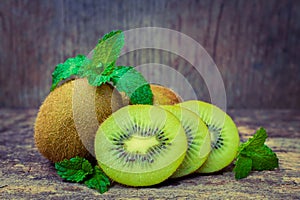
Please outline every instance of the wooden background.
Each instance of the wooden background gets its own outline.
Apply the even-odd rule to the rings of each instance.
[[[51,81],[51,74],[55,65],[77,54],[87,54],[95,45],[98,39],[104,34],[114,29],[128,30],[135,28],[153,26],[166,28],[182,32],[199,42],[208,52],[214,60],[220,71],[225,85],[228,105],[231,108],[279,108],[300,109],[300,93],[300,1],[296,0],[189,0],[185,1],[167,0],[148,1],[144,0],[112,0],[108,1],[104,0],[95,1],[84,0],[0,0],[0,107],[37,108],[49,92]],[[151,62],[156,62],[171,66],[187,78],[200,99],[209,100],[209,94],[202,77],[193,72],[193,67],[182,58],[174,54],[158,50],[140,50],[121,57],[122,64],[138,65]],[[153,42],[159,42],[159,38],[153,38]]]

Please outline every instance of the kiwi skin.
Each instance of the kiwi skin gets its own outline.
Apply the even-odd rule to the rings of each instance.
[[[150,84],[150,87],[153,94],[153,105],[173,105],[182,102],[182,100],[181,98],[176,92],[169,88],[156,84]],[[122,97],[124,106],[125,105],[129,105],[130,104],[130,100],[129,98],[125,93],[121,92]]]
[[[84,157],[90,159],[92,156],[83,144],[76,130],[76,127],[73,118],[73,107],[72,100],[75,82],[81,84],[85,84],[87,83],[86,79],[78,79],[74,80],[71,80],[63,84],[50,93],[46,98],[40,108],[35,122],[34,129],[35,133],[34,134],[35,143],[38,150],[43,156],[53,162],[57,162],[77,156]],[[113,86],[108,84],[104,84],[96,88],[95,101],[96,115],[102,117],[98,119],[99,123],[103,122],[112,112],[111,105],[108,105],[108,102],[114,102],[115,106],[122,107],[122,99],[120,94],[113,93]]]
[[[182,102],[182,101],[181,97],[172,90],[171,89],[160,85],[154,84],[150,84],[151,89],[153,93],[153,105],[173,105]]]

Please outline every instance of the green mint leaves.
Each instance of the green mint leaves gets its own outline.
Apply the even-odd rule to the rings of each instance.
[[[92,166],[89,161],[83,158],[77,156],[68,160],[66,159],[60,162],[55,163],[55,167],[57,171],[57,174],[62,178],[68,181],[75,182],[82,182],[90,188],[98,190],[101,194],[107,191],[108,191],[108,187],[110,186],[110,180],[98,166]]]
[[[268,147],[264,144],[266,140],[267,136],[265,129],[261,128],[257,130],[253,137],[246,142],[241,144],[238,151],[237,159],[235,163],[235,166],[233,170],[235,173],[235,179],[241,179],[247,177],[252,170],[262,171],[263,170],[272,170],[279,167],[277,155]]]
[[[111,75],[111,80],[119,91],[121,92],[125,92],[130,99],[131,103],[134,104],[152,104],[153,95],[150,86],[146,80],[144,78],[141,73],[140,73],[132,67],[128,66],[117,66]]]
[[[236,160],[234,169],[235,175],[236,180],[244,178],[248,176],[252,170],[252,159],[248,157],[242,156],[243,155],[239,156],[238,156],[237,160]]]
[[[96,63],[94,64],[102,63],[104,67],[108,66],[114,63],[118,58],[124,45],[124,35],[122,31],[118,30],[117,31],[113,31],[103,36],[103,38],[99,40],[98,44],[94,50],[94,54],[93,57],[92,62]]]
[[[95,48],[94,47],[92,58],[90,59],[82,55],[79,55],[74,58],[69,58],[63,63],[57,65],[52,75],[52,84],[51,91],[55,89],[59,82],[73,76],[78,76],[82,78],[87,78],[90,85],[99,86],[108,82],[113,82],[117,89],[126,93],[132,104],[152,104],[153,95],[149,84],[142,75],[142,74],[133,67],[117,66],[115,64],[119,56],[124,45],[124,35],[122,31],[118,30],[104,35],[98,42]]]
[[[86,60],[87,58],[83,55],[77,55],[77,56],[73,58],[69,58],[63,63],[58,64],[55,68],[54,72],[52,74],[52,82],[51,91],[53,91],[61,81],[66,79],[72,76],[73,75],[79,75],[79,71],[83,64]]]
[[[86,178],[86,176],[93,173],[93,168],[91,164],[86,159],[79,157],[75,157],[68,160],[66,160],[66,159],[60,162],[55,163],[55,167],[59,176],[64,179],[74,182],[80,182]]]
[[[96,167],[95,165],[94,170],[92,177],[84,182],[84,184],[88,186],[89,188],[98,190],[101,194],[106,193],[104,192],[108,191],[108,187],[110,186],[110,181],[109,179],[104,173],[97,165]]]
[[[87,61],[85,65],[83,65],[80,71],[82,77],[87,77],[90,84],[94,86],[99,86],[104,83],[110,81],[109,77],[105,78],[108,74],[114,70],[115,63],[119,56],[124,45],[124,34],[120,31],[113,31],[105,35],[101,38],[93,51],[92,59]]]

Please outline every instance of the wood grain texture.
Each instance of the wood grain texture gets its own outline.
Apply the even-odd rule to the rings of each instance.
[[[275,151],[279,159],[279,169],[271,171],[252,172],[247,178],[236,181],[232,172],[232,165],[218,173],[205,175],[198,174],[185,177],[179,179],[169,180],[156,186],[140,188],[127,187],[114,183],[108,192],[102,194],[81,184],[71,183],[63,181],[56,173],[53,164],[41,156],[38,152],[34,144],[33,133],[33,125],[37,111],[36,109],[0,109],[0,199],[148,199],[266,199],[300,199],[300,180],[299,176],[300,172],[300,112],[293,110],[228,110],[238,127],[242,142],[251,136],[261,126],[265,127],[268,133],[267,145]]]
[[[217,65],[224,81],[227,97],[228,106],[232,108],[300,108],[300,61],[298,55],[300,51],[300,1],[286,0],[255,0],[251,1],[243,0],[206,0],[202,1],[192,0],[183,1],[169,0],[152,1],[143,0],[139,1],[133,0],[124,1],[118,0],[105,1],[79,0],[54,0],[50,1],[36,0],[0,0],[0,107],[38,107],[49,92],[51,81],[51,74],[55,65],[77,54],[87,54],[95,45],[98,39],[104,34],[114,29],[128,30],[135,28],[151,26],[162,27],[182,32],[194,39],[206,49]],[[210,95],[203,79],[188,62],[179,56],[165,51],[145,49],[124,55],[119,61],[123,64],[137,65],[154,62],[170,66],[186,77],[195,91],[199,99],[210,101]],[[153,70],[148,73],[154,74],[164,79],[165,75]],[[174,87],[185,90],[180,84],[176,84],[176,80],[171,80]],[[153,39],[154,43],[160,43],[159,36]],[[186,51],[193,55],[193,51],[186,47]]]

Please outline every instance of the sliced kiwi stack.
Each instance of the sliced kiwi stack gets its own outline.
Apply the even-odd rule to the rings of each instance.
[[[82,142],[82,138],[78,133],[78,126],[82,126],[87,130],[84,138],[93,144],[95,134],[98,128],[98,125],[104,121],[115,110],[122,106],[122,99],[120,94],[114,92],[114,87],[109,84],[104,84],[98,87],[91,86],[88,84],[86,79],[77,79],[66,82],[50,93],[44,101],[40,108],[35,122],[34,131],[35,131],[34,136],[36,146],[41,154],[52,162],[57,162],[77,156],[92,158],[92,157]],[[97,127],[79,117],[76,124],[73,117],[83,115],[85,111],[87,116],[96,115]],[[95,98],[93,102],[94,104],[95,110],[87,110],[84,103],[89,96]],[[74,92],[81,94],[77,102],[83,102],[76,105],[76,110],[81,112],[74,115],[74,109],[73,100]],[[76,91],[73,89],[75,85],[83,87],[77,87]],[[81,119],[84,120],[80,122]]]
[[[165,180],[173,174],[182,162],[185,157],[187,149],[187,140],[185,132],[179,120],[172,114],[166,110],[156,106],[146,105],[129,105],[115,112],[106,120],[100,125],[95,138],[95,150],[96,158],[100,166],[109,177],[119,183],[131,186],[148,186],[160,183]]]
[[[183,102],[177,105],[188,109],[199,115],[204,122],[207,126],[211,136],[211,146],[212,150],[207,160],[197,171],[201,173],[210,173],[218,171],[224,168],[230,164],[234,159],[236,155],[240,141],[238,131],[236,126],[232,119],[223,111],[219,108],[211,104],[201,101],[193,100]]]
[[[177,169],[175,173],[170,177],[174,178],[181,177],[192,173],[199,169],[206,160],[210,152],[211,148],[210,144],[211,144],[209,131],[207,127],[198,115],[187,109],[180,107],[168,105],[162,106],[161,107],[167,110],[176,116],[180,121],[185,131],[187,138],[188,145],[187,152],[185,158],[182,163]]]
[[[157,184],[169,178],[178,178],[195,172],[200,173],[209,173],[218,171],[226,167],[232,162],[236,155],[239,143],[239,137],[236,125],[228,115],[218,107],[208,103],[194,100],[184,102],[174,105],[163,105],[159,106],[145,105],[130,105],[122,108],[114,113],[100,125],[95,138],[95,152],[96,158],[100,166],[107,175],[112,179],[122,184],[132,186],[147,186]]]

